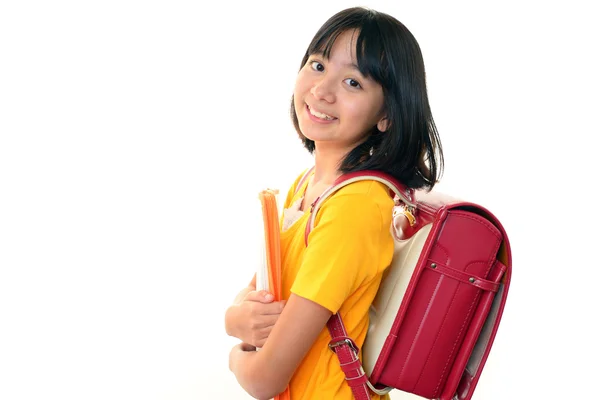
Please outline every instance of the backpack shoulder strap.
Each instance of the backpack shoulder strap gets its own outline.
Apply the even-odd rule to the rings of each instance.
[[[308,178],[314,169],[314,165],[306,170],[296,185],[294,194],[296,194],[301,187]]]
[[[365,170],[342,175],[312,203],[310,211],[310,216],[305,228],[305,244],[308,245],[308,237],[311,231],[314,227],[315,218],[319,209],[325,200],[337,191],[347,185],[359,181],[368,180],[372,180],[380,182],[386,185],[390,190],[390,195],[394,198],[397,203],[404,203],[411,213],[416,207],[416,202],[414,190],[407,187],[389,175],[379,171]],[[300,186],[298,184],[297,190]]]
[[[362,366],[359,356],[359,349],[351,338],[347,334],[340,315],[336,313],[329,318],[327,326],[332,340],[329,343],[329,347],[337,356],[345,376],[346,381],[351,389],[355,400],[371,400],[369,389],[372,386],[369,381]]]

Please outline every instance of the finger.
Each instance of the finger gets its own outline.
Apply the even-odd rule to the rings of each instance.
[[[279,318],[279,314],[274,314],[272,315],[264,315],[259,318],[261,319],[256,320],[252,326],[252,328],[257,330],[262,334],[265,329],[269,329],[270,330],[275,324]]]
[[[266,336],[264,339],[261,339],[256,342],[256,347],[258,348],[262,348],[266,342],[266,338],[267,340]]]
[[[262,304],[257,304],[255,308],[255,309],[259,315],[280,315],[284,307],[281,303],[282,302],[272,302],[274,303]]]
[[[263,346],[267,339],[272,329],[270,328],[262,328],[264,329],[255,330],[252,336],[252,345],[253,345],[257,347],[263,347]]]
[[[274,296],[270,293],[264,290],[259,290],[261,291],[252,291],[247,294],[244,299],[245,300],[250,301],[254,301],[264,303],[269,303],[273,302],[274,298]]]
[[[272,330],[272,326],[270,327],[261,329],[256,336],[257,336],[258,340],[264,342],[269,336]]]

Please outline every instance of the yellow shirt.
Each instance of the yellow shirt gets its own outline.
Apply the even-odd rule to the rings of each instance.
[[[368,311],[379,287],[383,273],[390,263],[393,255],[393,239],[390,232],[393,202],[385,185],[374,181],[361,181],[347,185],[329,197],[321,206],[315,219],[314,227],[305,246],[305,229],[310,212],[308,211],[281,234],[282,250],[282,295],[285,300],[293,293],[317,303],[334,313],[339,312],[349,335],[361,349],[368,329],[369,319]],[[299,366],[290,382],[291,400],[352,400],[353,396],[350,388],[346,382],[337,357],[328,347],[330,336],[326,326]],[[294,194],[300,176],[291,188],[284,204],[285,209],[303,196],[308,181]],[[372,395],[372,399],[389,399],[389,396]]]

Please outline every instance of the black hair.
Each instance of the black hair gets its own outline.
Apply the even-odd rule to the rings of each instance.
[[[344,173],[365,170],[378,170],[389,174],[407,186],[415,189],[422,188],[432,189],[441,175],[443,167],[443,154],[441,144],[428,101],[423,57],[418,43],[410,31],[396,19],[384,13],[361,7],[345,9],[336,14],[323,24],[310,43],[301,63],[300,70],[312,54],[322,54],[328,59],[334,43],[340,34],[350,30],[357,30],[356,49],[357,63],[361,73],[379,83],[383,87],[385,113],[388,120],[388,129],[382,133],[374,126],[365,141],[349,152],[340,165],[340,171]],[[314,153],[315,143],[303,135],[300,130],[292,96],[291,113],[292,121],[305,147],[310,153]]]

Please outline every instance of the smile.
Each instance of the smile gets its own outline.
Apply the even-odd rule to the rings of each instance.
[[[322,123],[328,123],[337,120],[337,118],[328,115],[315,110],[310,107],[310,106],[306,105],[306,108],[311,119],[311,120]]]

